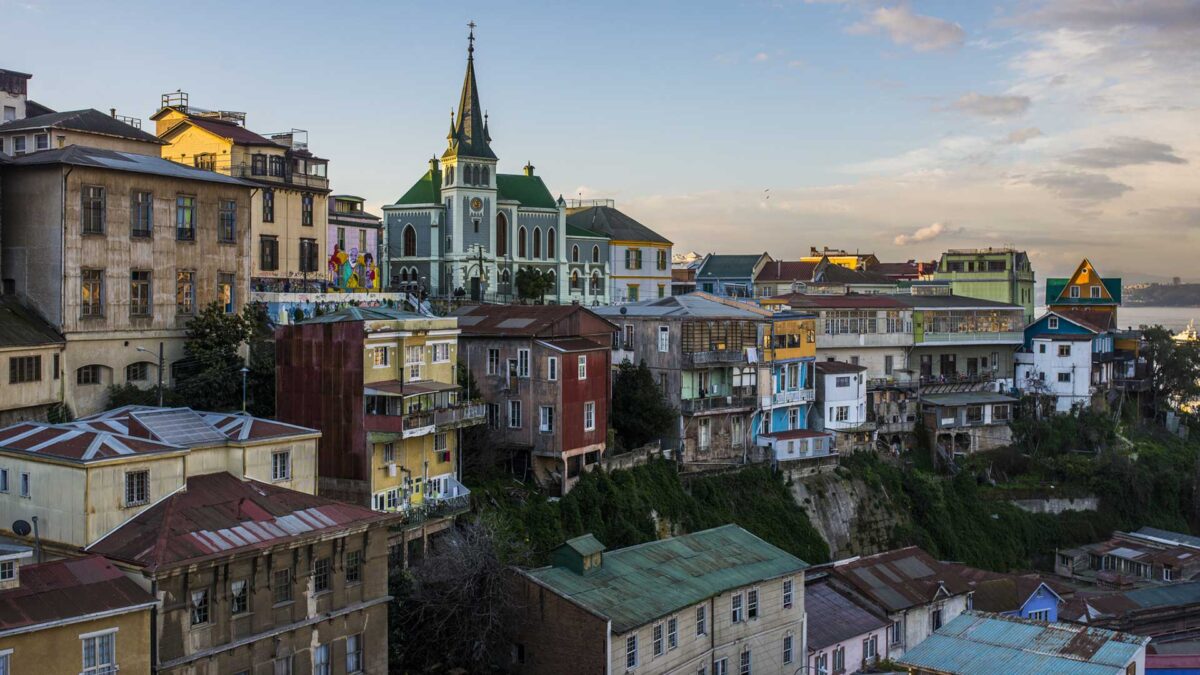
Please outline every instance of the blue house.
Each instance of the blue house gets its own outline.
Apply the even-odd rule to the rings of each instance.
[[[730,297],[749,298],[753,297],[753,280],[758,269],[771,259],[765,252],[761,254],[735,255],[707,254],[696,272],[696,290],[722,297]]]
[[[1059,618],[1059,610],[1065,602],[1060,593],[1037,575],[1019,575],[998,573],[947,562],[944,567],[957,573],[973,589],[971,609],[1038,621],[1056,622]]]

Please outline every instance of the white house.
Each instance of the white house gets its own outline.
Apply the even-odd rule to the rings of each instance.
[[[871,441],[871,432],[866,409],[866,367],[850,363],[826,360],[816,362],[816,391],[817,429],[835,432],[835,445],[839,451],[869,446]]]
[[[809,617],[807,665],[809,673],[828,675],[835,673],[855,673],[877,662],[887,650],[887,633],[891,622],[882,611],[856,598],[854,593],[831,576],[818,574],[805,579],[805,603]]]
[[[1068,412],[1076,405],[1086,406],[1090,404],[1093,381],[1093,359],[1094,345],[1099,341],[1109,344],[1108,335],[1101,328],[1071,312],[1063,311],[1048,311],[1025,330],[1025,344],[1016,354],[1015,375],[1015,386],[1023,392],[1054,395],[1056,412]]]

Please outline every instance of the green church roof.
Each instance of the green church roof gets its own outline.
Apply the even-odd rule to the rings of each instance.
[[[398,205],[441,204],[440,196],[441,174],[440,170],[430,169],[402,196],[394,204]]]
[[[516,201],[524,207],[557,209],[557,203],[539,176],[528,176],[520,174],[497,174],[497,181],[500,200]],[[431,169],[421,176],[415,184],[396,201],[395,205],[414,205],[441,204],[440,187],[442,183],[442,171]],[[601,236],[593,234],[589,236]]]

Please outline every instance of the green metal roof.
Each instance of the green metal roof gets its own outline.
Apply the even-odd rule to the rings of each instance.
[[[698,271],[696,279],[707,278],[751,278],[754,266],[763,254],[743,255],[719,255],[715,254],[709,256]]]
[[[566,232],[568,237],[586,237],[604,239],[610,239],[607,235],[580,227],[576,225],[571,224],[569,218],[566,225]]]
[[[430,169],[403,195],[394,203],[398,205],[441,204],[440,187],[442,180],[440,170]]]
[[[601,567],[586,575],[581,575],[563,567],[546,567],[524,572],[535,580],[586,608],[611,620],[614,633],[623,633],[732,589],[799,572],[808,567],[807,563],[768,543],[736,525],[725,526],[603,553]]]
[[[571,549],[580,555],[585,556],[604,551],[606,547],[590,533],[585,535],[567,540],[563,545]]]
[[[1061,303],[1057,300],[1070,281],[1070,278],[1047,278],[1046,283],[1046,300],[1048,305],[1060,304],[1095,305],[1120,305],[1122,301],[1122,278],[1103,278],[1102,282],[1112,299],[1083,297],[1075,298],[1064,298]]]
[[[557,203],[539,176],[497,174],[497,182],[500,199],[517,201],[521,206],[537,208],[557,208]],[[394,205],[421,205],[441,203],[440,187],[442,183],[442,171],[430,169],[420,177],[408,191],[396,201]]]

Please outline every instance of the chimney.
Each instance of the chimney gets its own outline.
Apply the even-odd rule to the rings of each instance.
[[[524,167],[524,176],[533,176],[535,167],[531,163],[527,162],[527,163]]]
[[[110,108],[110,115],[112,118],[116,118],[116,108],[114,107],[115,108]]]
[[[432,157],[429,161],[429,165],[430,171],[435,172],[439,170],[439,162],[436,157]]]

